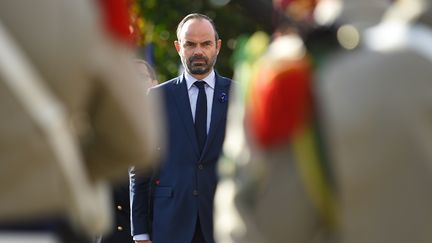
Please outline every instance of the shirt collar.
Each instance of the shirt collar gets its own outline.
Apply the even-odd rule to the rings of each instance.
[[[205,83],[213,89],[214,89],[215,83],[215,72],[212,70],[209,74],[209,75],[205,77],[202,81],[207,82]],[[186,71],[185,70],[184,75],[186,82],[188,90],[189,90],[194,83],[194,82],[198,80],[199,79],[197,79],[191,75]]]

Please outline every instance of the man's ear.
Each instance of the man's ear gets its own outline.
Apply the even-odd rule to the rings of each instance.
[[[221,39],[218,39],[217,42],[217,46],[216,44],[217,50],[217,55],[219,53],[221,46],[222,42]]]
[[[175,40],[174,43],[176,49],[179,54],[180,51],[180,42],[177,40]]]

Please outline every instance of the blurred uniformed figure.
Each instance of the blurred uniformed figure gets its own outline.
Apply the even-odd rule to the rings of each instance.
[[[220,170],[221,178],[216,196],[216,232],[217,243],[244,243],[248,242],[265,243],[300,243],[333,242],[334,238],[333,231],[336,225],[334,194],[320,151],[317,130],[314,120],[314,101],[312,95],[313,62],[295,26],[280,26],[274,40],[267,47],[268,39],[263,33],[256,33],[247,42],[239,55],[245,59],[236,66],[235,80],[240,81],[240,87],[235,94],[236,102],[231,103],[228,127],[224,150],[225,157],[220,161]]]
[[[345,0],[342,15],[347,24],[339,29],[338,35],[341,43],[352,50],[339,53],[323,67],[318,84],[321,107],[325,122],[325,129],[340,197],[341,240],[345,243],[387,243],[432,242],[432,153],[432,125],[431,121],[432,107],[432,33],[430,22],[430,9],[422,15],[428,2],[398,0],[384,13],[390,1],[371,0],[365,1]]]
[[[238,102],[233,102],[232,114],[244,116],[237,120],[230,116],[225,149],[226,156],[220,163],[222,180],[219,185],[216,202],[216,233],[219,242],[339,242],[356,243],[431,242],[432,208],[431,174],[432,170],[430,120],[432,97],[431,89],[432,33],[430,27],[430,10],[422,14],[426,7],[426,2],[416,1],[347,0],[338,6],[339,1],[322,0],[320,19],[325,22],[329,7],[342,10],[340,21],[347,23],[338,29],[337,34],[340,44],[349,50],[334,53],[330,59],[321,60],[320,65],[315,71],[314,83],[310,88],[313,94],[307,94],[309,77],[294,74],[296,69],[292,66],[294,59],[281,58],[285,50],[295,50],[293,45],[284,44],[285,49],[277,48],[273,55],[263,54],[264,61],[245,72],[244,64],[237,69],[249,83],[245,92],[237,92]],[[277,72],[278,63],[291,71]],[[270,45],[268,53],[281,42],[277,40]],[[301,99],[310,95],[312,99]]]
[[[118,242],[125,243],[133,243],[132,237],[130,232],[130,217],[129,194],[129,188],[128,184],[121,183],[114,186],[113,191],[113,201],[112,208],[114,215],[114,222],[109,232],[104,236],[97,240],[97,242],[106,243],[114,243]]]
[[[142,84],[132,81],[138,78],[133,65],[133,49],[128,39],[129,31],[126,1],[43,0],[35,2],[20,0],[9,0],[0,2],[0,111],[2,119],[0,127],[0,198],[0,225],[11,225],[32,221],[39,222],[51,219],[63,219],[85,235],[103,234],[111,225],[109,198],[106,181],[123,177],[131,163],[146,168],[154,159],[150,149],[158,138],[156,124],[146,122],[151,115],[152,106],[148,106]]]

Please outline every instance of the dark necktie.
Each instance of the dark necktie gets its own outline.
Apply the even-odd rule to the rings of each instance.
[[[197,81],[193,84],[199,89],[195,113],[195,130],[199,147],[200,153],[201,154],[205,144],[207,136],[207,100],[205,90],[205,82],[203,81]]]

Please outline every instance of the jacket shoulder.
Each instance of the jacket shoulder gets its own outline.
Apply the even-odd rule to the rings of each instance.
[[[218,74],[216,75],[218,76],[216,76],[218,80],[218,82],[222,85],[231,86],[231,85],[234,81],[232,79],[222,76]]]
[[[180,77],[176,77],[176,78],[171,79],[157,85],[151,88],[150,90],[159,90],[168,88],[170,86],[179,82]]]

